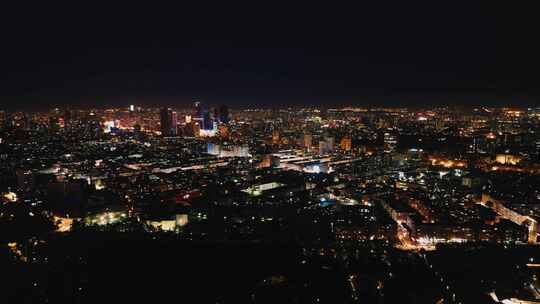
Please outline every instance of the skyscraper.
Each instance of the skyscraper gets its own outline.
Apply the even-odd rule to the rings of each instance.
[[[227,106],[225,105],[221,105],[219,109],[219,122],[224,123],[228,123],[229,121],[229,111]]]
[[[202,128],[206,130],[212,130],[214,127],[212,116],[210,111],[206,109],[204,110],[203,111],[203,123]]]
[[[171,109],[166,108],[162,108],[160,112],[160,122],[161,132],[163,136],[168,136],[172,135],[171,128],[172,130],[172,113]]]
[[[173,111],[171,114],[171,135],[177,136],[176,135],[178,134],[177,130],[178,122],[178,116],[176,111]]]
[[[202,107],[201,103],[198,99],[194,99],[193,104],[193,112],[194,110],[193,117],[196,118],[202,118]]]
[[[204,114],[203,107],[200,101],[199,101],[195,99],[193,103],[193,113],[191,119],[192,120],[195,122],[197,122],[201,128],[204,128]]]

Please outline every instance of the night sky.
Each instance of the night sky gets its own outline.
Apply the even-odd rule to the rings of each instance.
[[[226,103],[235,106],[306,104],[354,105],[497,104],[538,105],[540,74],[533,10],[475,4],[437,3],[412,5],[409,1],[381,2],[377,4],[336,7],[307,5],[281,6],[271,2],[259,2],[249,6],[215,6],[189,7],[178,3],[175,7],[91,6],[49,6],[6,10],[2,23],[0,108],[46,107],[52,105],[86,106],[123,105],[133,103],[144,105],[163,104],[180,107],[196,97],[212,104]]]

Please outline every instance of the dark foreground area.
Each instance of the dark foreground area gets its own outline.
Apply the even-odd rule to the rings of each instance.
[[[535,246],[476,244],[444,246],[433,252],[407,252],[396,250],[384,243],[344,244],[333,247],[308,247],[293,243],[227,242],[206,241],[200,242],[181,240],[172,235],[146,234],[76,233],[65,235],[55,235],[46,240],[34,240],[24,247],[19,244],[18,249],[0,251],[0,264],[5,281],[0,288],[5,303],[123,303],[147,301],[153,303],[164,302],[205,303],[496,303],[493,294],[500,300],[513,298],[528,299],[539,297],[536,264],[540,259],[540,254]]]
[[[51,240],[39,246],[28,256],[29,262],[13,262],[7,258],[7,253],[2,256],[2,272],[8,280],[1,288],[1,294],[12,303],[105,303],[138,301],[177,301],[193,303],[236,303],[241,302],[270,303],[299,302],[314,301],[313,297],[331,295],[339,302],[344,302],[347,292],[344,279],[339,270],[326,271],[319,266],[301,259],[301,248],[290,244],[224,243],[204,243],[173,240],[166,238],[157,239],[138,236],[85,235]],[[319,299],[327,302],[331,299]]]

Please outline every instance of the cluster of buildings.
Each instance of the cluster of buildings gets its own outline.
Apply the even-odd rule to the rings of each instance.
[[[486,241],[536,243],[540,194],[535,187],[540,171],[540,109],[475,108],[466,110],[442,108],[416,110],[400,108],[352,108],[330,109],[305,108],[229,110],[227,106],[209,107],[196,100],[192,106],[184,109],[130,107],[111,109],[56,109],[37,113],[0,112],[0,181],[3,203],[28,203],[37,212],[63,219],[82,218],[84,223],[105,226],[134,217],[153,227],[172,227],[177,232],[198,228],[199,235],[212,235],[206,232],[217,218],[211,206],[235,207],[257,210],[261,223],[241,216],[235,226],[246,239],[272,219],[289,216],[275,213],[275,207],[283,204],[318,223],[325,223],[321,229],[339,241],[387,239],[406,249],[432,249],[440,243]],[[354,220],[349,220],[344,209],[361,209]],[[517,181],[512,189],[501,190],[509,181]],[[497,204],[486,204],[487,195]],[[223,215],[229,222],[232,215]]]
[[[219,126],[225,127],[230,120],[228,107],[225,104],[219,107],[211,108],[206,107],[201,101],[195,101],[193,104],[193,108],[191,113],[188,111],[183,118],[181,123],[178,116],[178,112],[173,110],[170,108],[162,108],[160,111],[160,131],[162,136],[176,136],[179,134],[190,134],[194,136],[206,136],[210,137],[216,135]]]
[[[453,246],[475,249],[480,244],[497,244],[503,246],[537,246],[540,209],[540,109],[474,108],[470,109],[340,108],[230,109],[226,106],[208,107],[198,101],[186,108],[150,108],[134,106],[104,109],[60,109],[31,113],[0,111],[0,225],[7,225],[29,237],[26,226],[48,223],[55,227],[50,233],[64,235],[76,231],[127,232],[197,241],[283,241],[299,244],[304,255],[333,260],[345,265],[353,295],[358,292],[351,260],[361,260],[359,250],[365,250],[389,275],[384,277],[372,276],[378,293],[400,268],[391,266],[389,251],[416,252],[425,267],[434,268],[424,252],[439,253]],[[456,294],[445,285],[444,301],[456,302]],[[10,239],[10,250],[20,256],[26,251]]]

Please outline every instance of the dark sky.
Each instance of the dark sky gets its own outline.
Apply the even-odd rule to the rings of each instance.
[[[0,108],[57,105],[83,106],[90,105],[159,104],[180,105],[198,97],[212,104],[228,103],[232,106],[301,104],[380,104],[417,105],[441,103],[538,104],[540,78],[533,9],[501,7],[490,4],[425,3],[413,5],[407,1],[377,1],[378,4],[359,4],[353,7],[306,4],[278,6],[272,2],[258,2],[250,6],[217,6],[210,4],[193,7],[178,3],[173,7],[123,6],[48,6],[6,10],[2,23]]]

